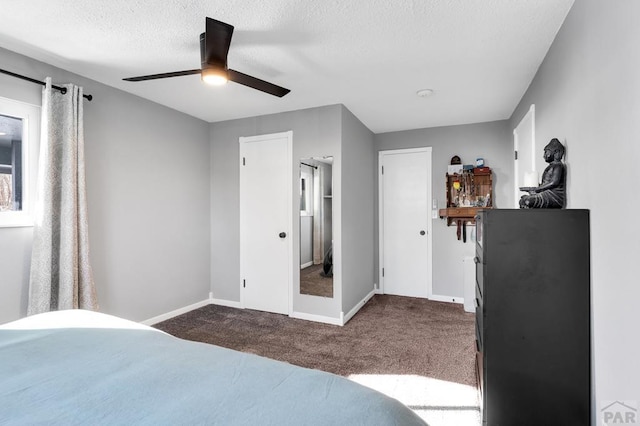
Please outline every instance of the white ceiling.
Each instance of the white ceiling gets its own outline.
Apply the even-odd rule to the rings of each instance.
[[[527,88],[574,0],[227,0],[223,2],[208,0],[89,0],[74,2],[67,0],[1,0],[0,46],[148,99],[210,122],[342,103],[375,133],[408,129],[508,119]],[[196,75],[137,83],[121,81],[126,77],[200,68],[199,34],[204,31],[206,15],[236,26],[228,58],[229,67],[292,90],[282,99],[232,83],[219,87],[205,86]],[[431,97],[419,98],[415,92],[426,87],[435,91]]]

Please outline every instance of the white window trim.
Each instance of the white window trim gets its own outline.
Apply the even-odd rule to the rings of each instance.
[[[0,228],[5,227],[26,227],[34,225],[34,210],[36,187],[38,158],[40,137],[40,106],[30,104],[6,98],[0,97],[0,114],[10,116],[22,118],[25,123],[22,148],[23,176],[22,188],[23,194],[23,202],[21,211],[0,212]]]

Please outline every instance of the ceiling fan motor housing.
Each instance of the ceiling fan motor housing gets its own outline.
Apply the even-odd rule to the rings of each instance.
[[[206,33],[200,33],[200,46],[201,68],[202,70],[209,69],[224,70],[225,72],[228,70],[226,58],[223,59],[214,57],[207,58],[206,43]]]

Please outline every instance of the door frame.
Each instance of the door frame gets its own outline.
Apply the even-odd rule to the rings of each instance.
[[[522,193],[519,189],[519,173],[536,172],[537,174],[535,155],[536,151],[535,130],[535,104],[531,104],[530,107],[513,131],[514,149],[514,208],[520,208],[519,203]],[[520,151],[520,133],[522,133],[522,128],[529,118],[531,122],[531,153],[531,164],[529,165],[522,164],[516,153]],[[520,170],[521,167],[524,170]]]
[[[382,150],[378,152],[378,240],[379,244],[378,251],[378,279],[379,285],[378,292],[384,295],[384,278],[382,273],[384,262],[384,210],[382,161],[384,156],[391,155],[417,153],[425,152],[428,154],[427,193],[427,199],[432,210],[434,205],[432,191],[432,147],[424,147],[420,148],[397,149],[391,150]],[[433,252],[432,247],[433,225],[433,216],[432,211],[428,214],[427,227],[427,247],[428,253],[426,261],[428,270],[427,277],[427,298],[431,299],[433,295],[432,286],[432,281],[433,271],[432,264]]]
[[[292,213],[293,199],[293,190],[292,186],[293,178],[293,170],[292,131],[268,134],[245,137],[239,137],[239,206],[240,218],[242,217],[242,207],[243,169],[242,165],[244,148],[249,143],[258,143],[275,139],[286,138],[287,142],[287,184],[281,190],[286,192],[287,206],[286,231],[288,236],[287,241],[287,276],[288,282],[287,286],[288,314],[290,317],[293,312],[293,217]],[[240,275],[238,284],[240,289],[240,307],[245,309],[245,299],[243,287],[243,272],[245,267],[242,254],[243,252],[243,233],[242,220],[240,219],[240,247]]]

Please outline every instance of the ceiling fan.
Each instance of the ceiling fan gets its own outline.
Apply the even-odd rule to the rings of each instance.
[[[203,81],[210,84],[224,84],[229,80],[278,97],[284,97],[290,90],[268,82],[228,68],[227,63],[227,57],[234,28],[232,25],[207,17],[205,32],[200,35],[200,45],[201,69],[196,69],[126,78],[122,80],[135,82],[196,74],[200,74]]]

